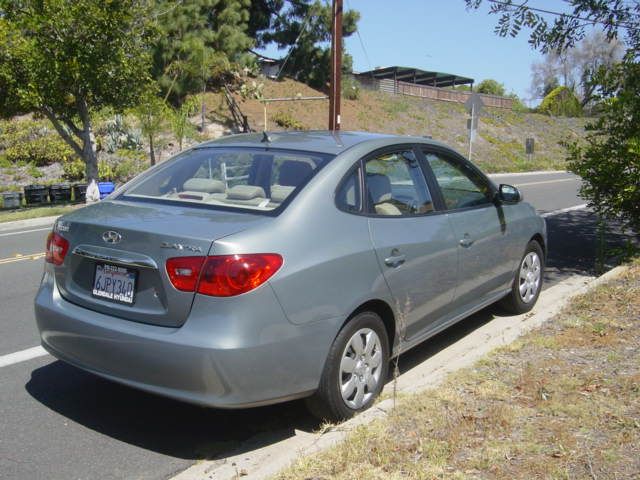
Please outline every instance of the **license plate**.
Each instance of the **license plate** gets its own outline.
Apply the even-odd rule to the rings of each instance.
[[[94,296],[117,302],[128,304],[133,304],[135,292],[136,272],[123,267],[104,264],[96,264],[95,274],[92,293]]]

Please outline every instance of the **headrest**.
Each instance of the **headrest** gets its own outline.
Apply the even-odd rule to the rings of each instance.
[[[227,195],[227,199],[238,200],[251,200],[255,198],[265,198],[265,193],[262,187],[249,185],[236,185],[228,190]]]
[[[311,175],[313,170],[312,166],[308,163],[300,161],[287,160],[282,163],[279,169],[278,184],[286,186],[293,186],[295,187],[301,184]]]
[[[192,178],[184,182],[183,186],[183,190],[188,191],[192,191],[208,193],[221,193],[225,191],[225,187],[224,183],[218,180],[203,178]]]
[[[383,174],[367,174],[367,186],[372,200],[374,204],[385,202],[392,199],[391,188],[391,183],[389,178]]]
[[[278,203],[282,203],[296,188],[292,186],[274,185],[271,188],[271,201]]]

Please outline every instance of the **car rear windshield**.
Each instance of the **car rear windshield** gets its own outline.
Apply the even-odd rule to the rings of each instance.
[[[241,209],[268,212],[283,208],[297,193],[333,156],[325,154],[297,151],[254,148],[223,148],[209,147],[194,149],[179,155],[161,167],[145,174],[123,193],[121,198],[128,200],[137,200],[178,202],[223,209]]]

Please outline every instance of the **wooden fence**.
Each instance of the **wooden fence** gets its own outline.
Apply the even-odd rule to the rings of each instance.
[[[400,94],[442,101],[446,101],[460,103],[465,103],[473,92],[461,90],[457,90],[416,84],[402,81],[395,81],[392,79],[376,79],[358,78],[358,81],[366,88],[373,89],[395,94]],[[505,97],[485,94],[479,94],[485,106],[489,107],[511,109],[513,106],[513,99]]]

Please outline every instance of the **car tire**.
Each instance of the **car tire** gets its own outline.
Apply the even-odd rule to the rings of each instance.
[[[386,329],[380,317],[376,313],[366,311],[356,315],[344,325],[333,342],[327,357],[318,390],[306,400],[307,407],[313,415],[324,421],[337,422],[345,420],[370,407],[380,393],[387,379],[389,360],[389,343]]]
[[[537,241],[531,240],[528,244],[516,270],[512,285],[511,291],[499,303],[502,308],[511,314],[522,314],[531,310],[536,303],[542,288],[544,268],[544,256],[542,248]]]

